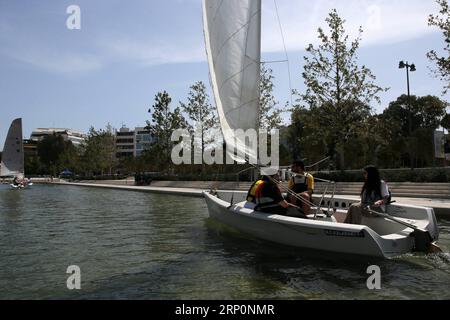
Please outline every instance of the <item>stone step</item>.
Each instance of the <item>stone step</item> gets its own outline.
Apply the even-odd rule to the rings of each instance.
[[[394,197],[411,197],[434,198],[441,198],[446,199],[450,198],[450,184],[424,184],[402,183],[393,183],[389,185]],[[247,191],[250,187],[252,183],[250,182],[232,182],[182,181],[155,181],[150,185],[153,187],[191,188],[204,189],[238,190]],[[355,195],[355,196],[359,195],[362,187],[362,183],[338,183],[336,186],[336,194]],[[326,185],[323,183],[316,184],[315,193],[318,194],[324,192]],[[333,190],[330,186],[328,193],[332,193]],[[282,184],[286,187],[287,183]]]
[[[445,198],[450,198],[450,194],[446,192],[439,192],[428,190],[423,191],[407,190],[391,190],[393,195],[393,196],[397,196],[401,194],[411,194],[413,195],[425,197],[430,195],[434,195]],[[337,190],[336,193],[339,194],[359,195],[361,191],[357,190],[358,191],[352,190]],[[316,194],[324,192],[324,190],[315,190]],[[329,189],[328,193],[333,193]]]
[[[416,198],[422,198],[441,199],[450,199],[450,197],[447,193],[447,195],[441,194],[426,194],[408,193],[396,193],[391,197],[394,199],[397,197]]]
[[[439,193],[450,194],[450,192],[446,190],[442,190],[429,188],[420,189],[402,188],[396,188],[390,187],[389,189],[393,192],[403,191],[406,192],[434,192]],[[362,188],[336,188],[336,191],[343,192],[360,192]],[[316,191],[322,191],[326,189],[324,188],[318,187],[320,188],[315,188]],[[332,191],[334,189],[332,188],[328,188],[328,191]]]
[[[449,188],[445,187],[438,187],[426,185],[419,185],[415,186],[409,185],[396,185],[388,184],[389,188],[394,189],[398,189],[419,190],[434,190],[449,191],[450,193],[450,186]],[[362,187],[362,185],[356,186],[340,185],[336,185],[336,189],[352,189],[350,190],[359,189],[359,191]],[[323,189],[327,186],[321,185],[315,185],[315,188],[318,189],[320,188]],[[332,186],[327,187],[332,189]]]
[[[450,184],[443,184],[439,185],[423,183],[411,184],[402,184],[388,183],[389,187],[393,189],[395,188],[420,189],[429,189],[438,190],[449,191],[450,193]],[[338,188],[357,188],[361,189],[362,188],[362,184],[336,184],[337,189]],[[316,183],[316,188],[325,188],[326,186],[327,185],[323,184]]]

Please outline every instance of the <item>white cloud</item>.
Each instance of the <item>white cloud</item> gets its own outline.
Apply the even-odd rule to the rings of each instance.
[[[50,50],[30,50],[32,51],[20,52],[11,57],[17,60],[27,63],[35,67],[54,73],[70,75],[82,74],[100,69],[103,65],[100,59],[95,56],[87,54],[80,54],[60,53]]]
[[[7,56],[53,73],[70,74],[83,74],[103,68],[112,63],[133,63],[145,66],[196,62],[206,60],[201,23],[202,17],[200,0],[173,0],[180,4],[180,11],[174,13],[173,20],[178,21],[183,20],[186,28],[182,30],[166,28],[164,19],[152,29],[153,25],[149,23],[149,33],[145,33],[126,24],[121,26],[121,34],[114,33],[107,29],[99,29],[94,33],[87,32],[74,43],[61,37],[54,41],[51,32],[45,29],[37,31],[11,21],[0,21],[0,53]],[[427,26],[427,15],[437,10],[433,0],[316,0],[312,1],[300,0],[276,0],[279,8],[279,12],[288,51],[301,51],[310,43],[317,43],[317,28],[326,26],[324,19],[332,8],[337,8],[340,15],[347,20],[346,29],[354,39],[360,25],[364,27],[362,46],[394,43],[420,37],[436,30]],[[263,0],[263,25],[262,40],[264,52],[279,52],[284,51],[273,0]],[[190,6],[192,15],[183,15],[183,6]]]
[[[101,41],[101,50],[108,56],[110,60],[123,61],[127,61],[133,63],[137,63],[144,66],[151,66],[165,64],[187,63],[203,61],[206,59],[205,49],[202,42],[197,45],[187,44],[183,44],[184,41],[177,41],[169,42],[165,40],[157,41],[150,39],[137,39],[124,37],[110,41]]]
[[[317,43],[317,28],[326,26],[325,19],[330,11],[334,8],[338,9],[338,13],[346,20],[346,29],[352,38],[356,38],[360,26],[364,28],[362,46],[396,43],[420,37],[435,31],[427,25],[427,16],[436,10],[433,0],[317,0],[313,1],[299,0],[277,0],[280,18],[288,51],[295,51],[304,50],[309,43]],[[124,37],[109,43],[103,41],[102,46],[116,58],[137,62],[147,66],[170,63],[186,63],[202,61],[206,59],[204,51],[203,34],[202,29],[197,29],[191,34],[182,31],[179,35],[161,33],[157,36],[153,35],[147,39]],[[262,51],[267,52],[278,52],[283,51],[282,39],[273,0],[263,0]],[[199,11],[195,18],[201,20],[199,0],[177,0],[178,2],[198,7]]]
[[[16,26],[10,23],[4,22],[0,24],[0,42],[2,42],[0,49],[0,56],[3,55],[11,59],[28,64],[34,67],[54,73],[68,74],[72,75],[85,73],[100,69],[103,65],[103,61],[95,54],[77,51],[70,47],[70,43],[61,42],[61,39],[47,40],[53,38],[48,34],[43,36],[27,29],[22,29],[21,26]]]
[[[436,11],[436,6],[432,0],[340,0],[290,1],[276,0],[278,5],[279,13],[287,48],[291,52],[305,49],[309,43],[317,44],[317,27],[326,27],[325,19],[330,11],[335,7],[338,11],[339,15],[346,20],[346,31],[350,33],[351,38],[355,38],[360,25],[364,29],[362,45],[364,46],[395,43],[416,38],[435,31],[427,25],[427,18],[429,14]],[[263,1],[263,51],[268,52],[283,51],[282,39],[276,15],[274,1]]]

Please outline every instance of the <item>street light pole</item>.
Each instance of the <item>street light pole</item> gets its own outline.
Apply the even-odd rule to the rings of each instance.
[[[410,65],[409,67],[408,63],[405,64],[407,76],[407,87],[408,97],[410,97],[410,88],[409,77],[409,73]]]
[[[416,67],[415,64],[409,64],[408,62],[400,61],[399,66],[400,69],[406,68],[407,78],[407,93],[408,115],[409,135],[409,139],[411,139],[412,133],[412,111],[410,97],[410,86],[409,71],[414,72],[416,71]],[[410,163],[412,169],[413,167],[413,161],[411,151],[410,152]]]

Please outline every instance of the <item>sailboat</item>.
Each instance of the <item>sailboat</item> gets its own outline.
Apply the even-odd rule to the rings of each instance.
[[[424,241],[427,248],[438,240],[439,232],[433,209],[399,204],[391,204],[387,206],[387,215],[364,218],[361,225],[352,225],[341,223],[342,219],[336,219],[337,212],[345,216],[347,210],[336,210],[330,214],[316,214],[306,219],[258,212],[242,197],[241,202],[236,202],[236,196],[230,197],[229,193],[209,191],[204,194],[210,217],[255,237],[288,246],[357,255],[390,258],[414,251],[423,250]],[[259,114],[261,42],[261,0],[203,0],[203,10],[204,32],[211,82],[216,106],[225,143],[231,146],[230,150],[245,150],[247,159],[253,159],[258,156],[244,147],[245,143],[233,135],[233,129],[256,129]],[[333,196],[327,198],[324,193],[317,207],[317,212],[321,212],[321,204],[333,201]]]
[[[2,154],[2,158],[0,168],[0,177],[13,178],[19,182],[11,184],[12,189],[23,189],[31,186],[33,184],[25,180],[24,167],[24,151],[22,135],[22,119],[18,118],[12,122],[7,135]]]

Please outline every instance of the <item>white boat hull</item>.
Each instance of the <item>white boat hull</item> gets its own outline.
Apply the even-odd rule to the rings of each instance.
[[[18,185],[10,184],[11,188],[15,190],[20,190],[29,188],[34,185],[32,184],[34,183],[30,183],[26,185]]]
[[[414,240],[410,235],[411,229],[381,218],[375,218],[371,221],[374,225],[382,223],[384,228],[388,231],[397,231],[381,235],[368,226],[337,223],[335,219],[325,218],[314,220],[309,220],[271,214],[261,213],[245,208],[245,202],[241,202],[230,207],[230,203],[206,192],[204,193],[210,216],[243,232],[258,238],[285,245],[304,248],[350,254],[387,258],[398,256],[412,251],[414,246]]]

